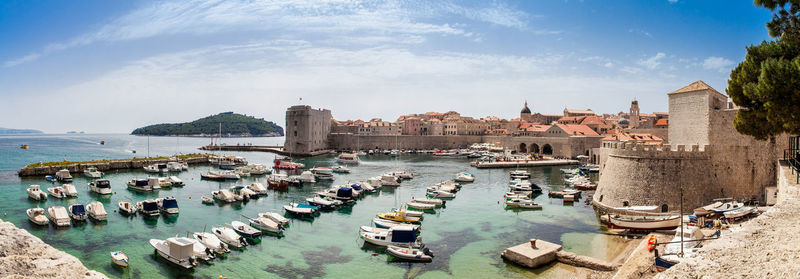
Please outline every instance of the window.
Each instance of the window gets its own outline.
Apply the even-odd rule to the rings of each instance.
[[[623,201],[623,205],[624,207],[628,207],[629,205],[629,201]]]
[[[296,138],[297,134],[297,131],[294,131],[294,135]]]
[[[663,213],[668,212],[668,206],[667,204],[663,204],[661,207],[661,212]]]

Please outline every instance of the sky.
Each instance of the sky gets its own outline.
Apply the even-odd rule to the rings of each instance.
[[[296,0],[274,1],[201,0],[197,1],[0,1],[0,127],[37,129],[54,134],[73,130],[91,133],[125,133],[149,124],[184,122],[229,110],[285,124],[285,109],[298,104],[331,109],[335,120],[383,118],[394,122],[402,114],[455,110],[466,116],[516,118],[526,100],[533,112],[560,114],[565,107],[607,113],[627,111],[633,98],[638,100],[642,112],[667,112],[667,94],[700,79],[724,94],[730,70],[745,58],[746,46],[770,39],[764,25],[771,17],[770,11],[753,6],[752,1],[627,0],[611,1],[576,0],[504,1],[333,1]]]

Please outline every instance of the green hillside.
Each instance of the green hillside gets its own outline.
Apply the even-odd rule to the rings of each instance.
[[[178,135],[185,136],[213,136],[218,134],[221,123],[222,135],[235,136],[284,136],[283,128],[272,122],[262,119],[231,112],[225,112],[219,114],[210,116],[186,123],[166,124],[157,124],[136,129],[130,134],[137,135],[170,136]]]

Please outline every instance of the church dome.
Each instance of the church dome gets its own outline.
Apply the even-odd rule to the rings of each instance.
[[[622,118],[618,120],[618,124],[629,124],[629,120],[625,118]]]
[[[530,114],[531,112],[529,108],[528,107],[527,102],[525,102],[524,107],[521,112],[521,114]]]

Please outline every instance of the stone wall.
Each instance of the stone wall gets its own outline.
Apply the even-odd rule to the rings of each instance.
[[[482,136],[461,136],[457,135],[439,136],[417,136],[405,135],[393,136],[341,134],[331,134],[328,138],[328,147],[333,150],[340,151],[347,151],[359,149],[364,150],[376,149],[381,150],[391,149],[420,150],[443,149],[468,148],[472,144],[482,142]]]
[[[286,112],[286,127],[284,149],[288,152],[301,154],[305,154],[327,149],[328,136],[330,133],[332,117],[330,110],[324,109],[314,109],[309,106],[299,105],[290,107]]]
[[[680,144],[685,145],[705,145],[709,144],[708,132],[709,118],[709,91],[705,90],[680,93],[673,93],[669,95],[669,124],[668,131],[670,140],[670,144],[676,145]]]
[[[576,136],[570,137],[543,137],[521,136],[484,136],[483,142],[497,144],[505,148],[522,152],[521,147],[524,143],[528,153],[532,151],[532,146],[537,146],[540,154],[546,145],[552,146],[552,155],[560,157],[573,158],[579,155],[584,155],[592,149],[602,146],[602,137],[580,137]]]

